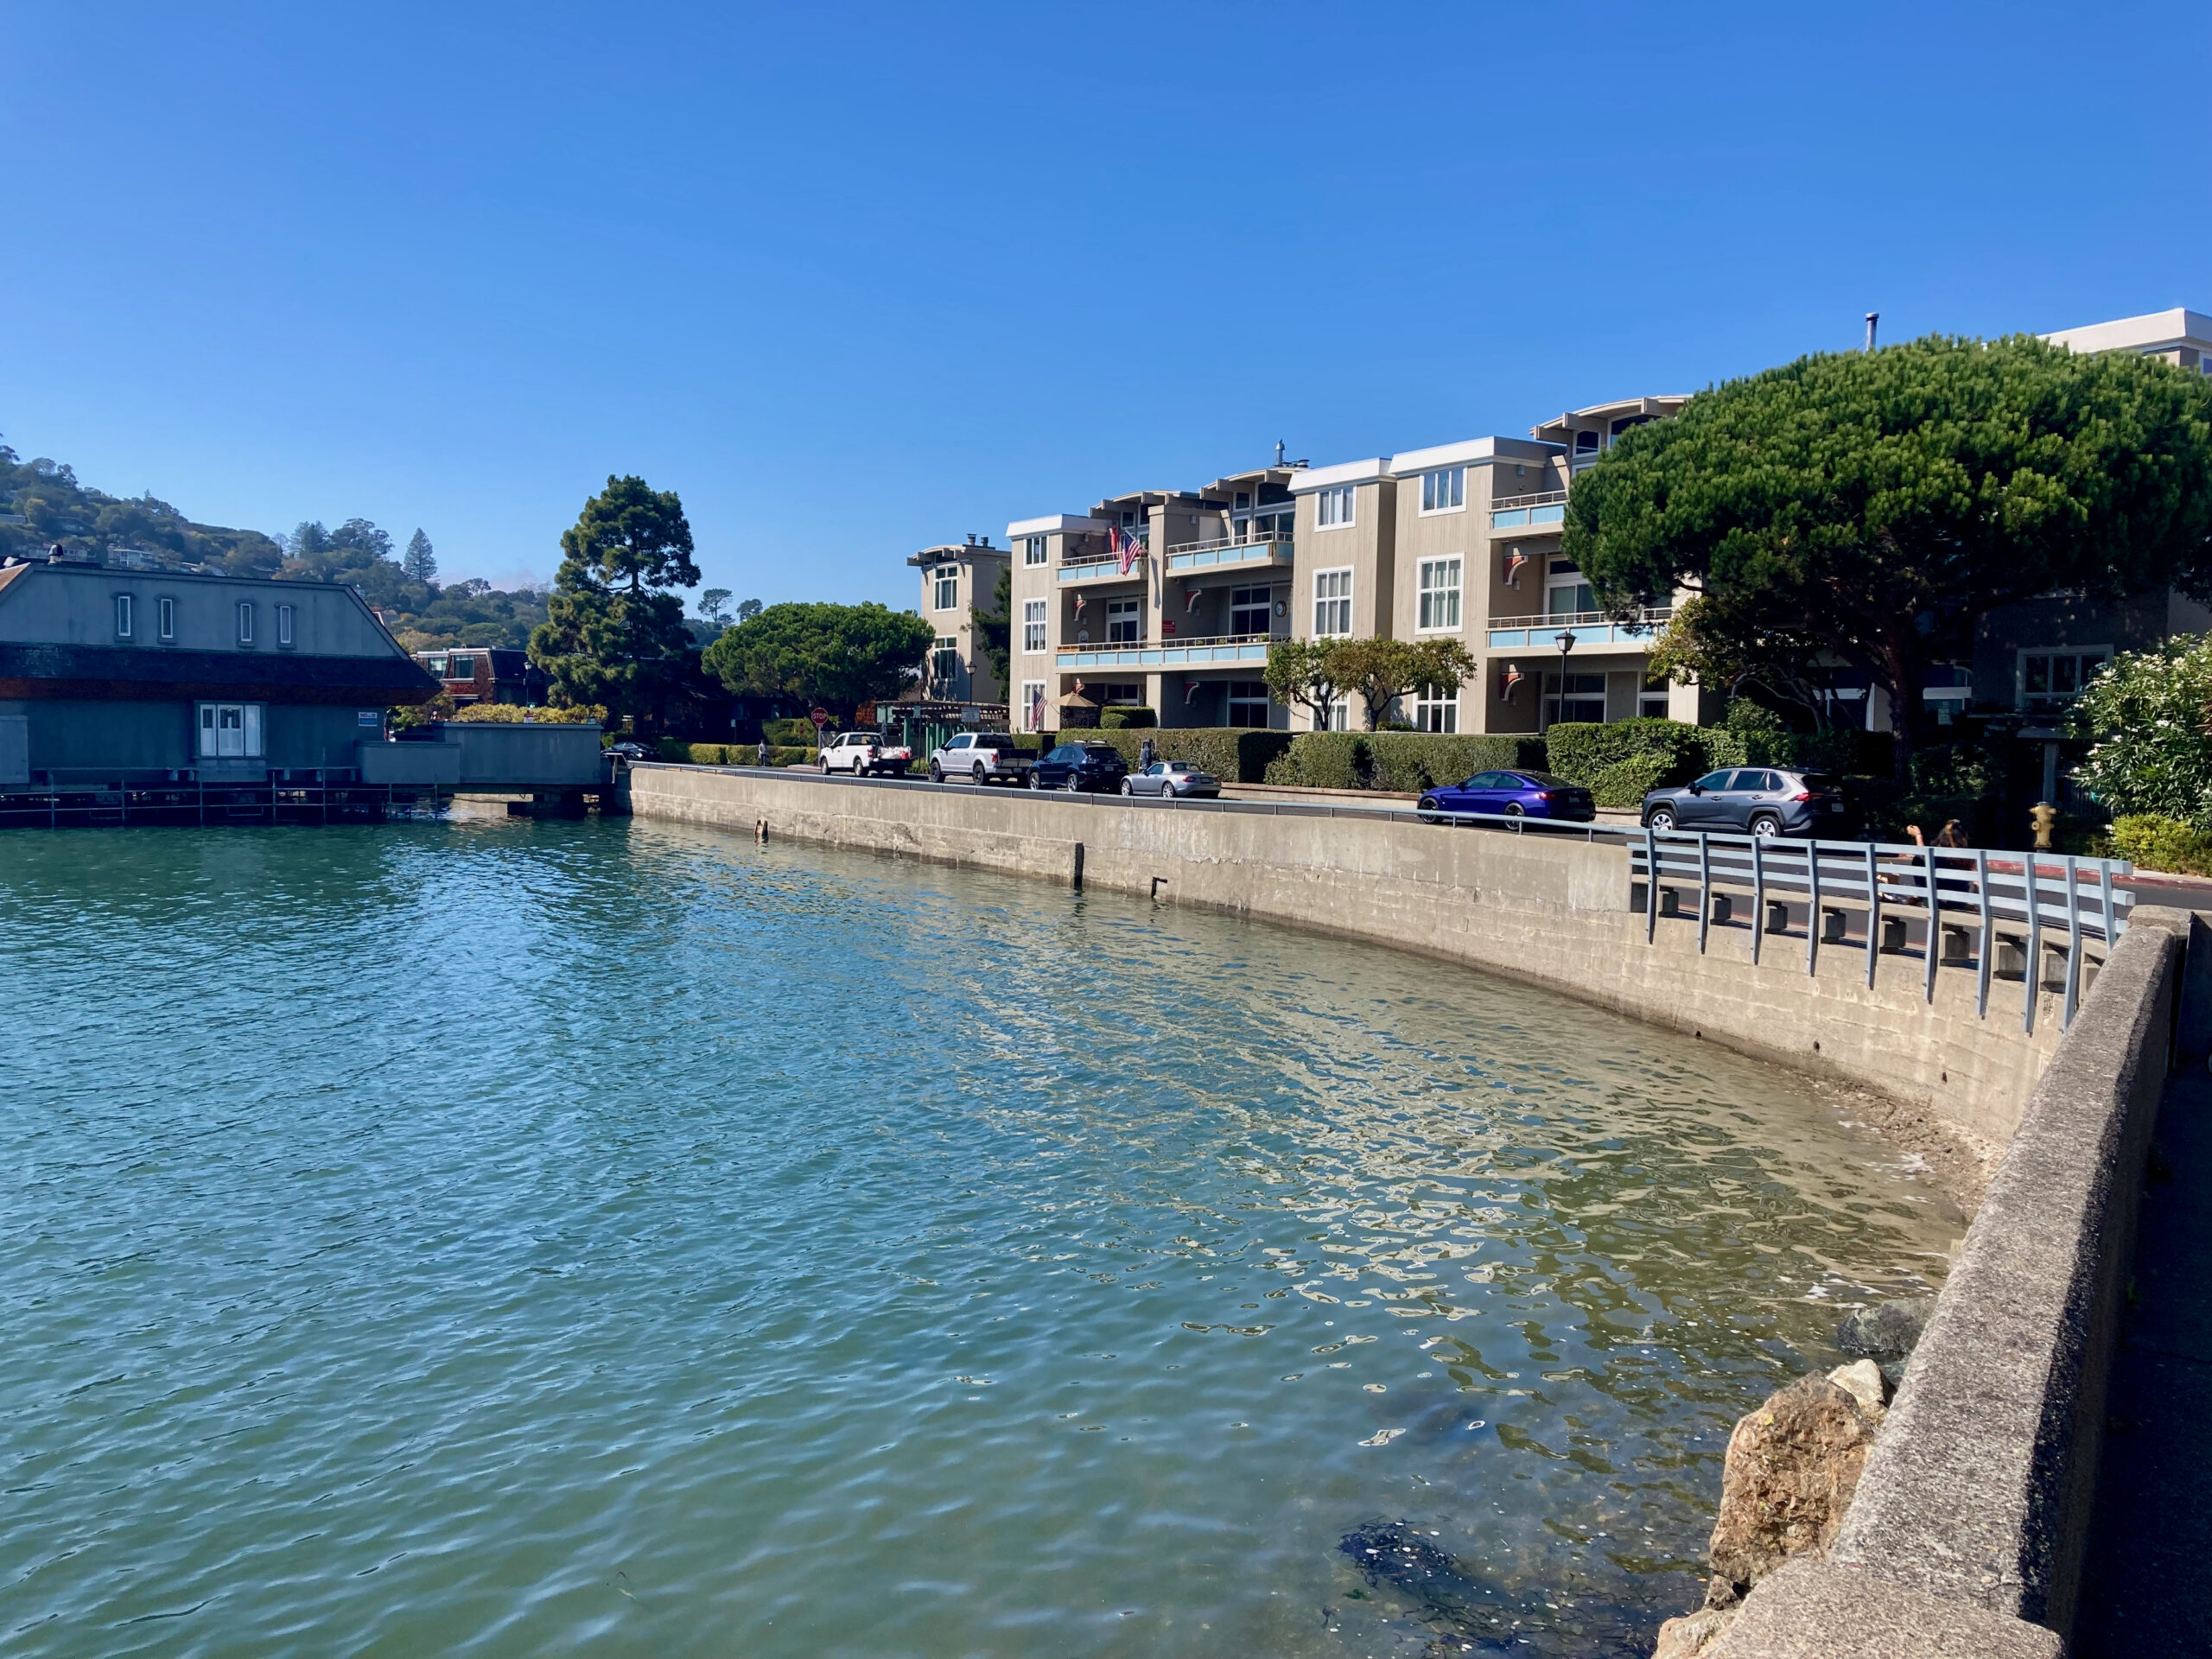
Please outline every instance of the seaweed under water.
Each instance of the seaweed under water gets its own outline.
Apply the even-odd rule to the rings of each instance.
[[[1431,1653],[1491,1655],[1630,1650],[1649,1637],[1649,1616],[1643,1611],[1608,1597],[1596,1582],[1515,1585],[1449,1553],[1407,1520],[1365,1522],[1344,1535],[1338,1545],[1371,1588],[1398,1593],[1411,1604],[1407,1614],[1432,1634]]]

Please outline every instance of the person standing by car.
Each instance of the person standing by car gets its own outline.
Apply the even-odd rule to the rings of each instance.
[[[1136,770],[1142,771],[1150,767],[1157,758],[1154,742],[1149,735],[1141,741]]]

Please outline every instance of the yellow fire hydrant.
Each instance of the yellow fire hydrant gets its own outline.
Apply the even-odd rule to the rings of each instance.
[[[2050,802],[2040,802],[2031,808],[2030,816],[2033,828],[2033,847],[2036,851],[2051,851],[2053,830],[2060,814]]]

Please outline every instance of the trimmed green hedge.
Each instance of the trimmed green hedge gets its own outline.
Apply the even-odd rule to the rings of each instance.
[[[1629,755],[1604,768],[1591,785],[1596,805],[1606,808],[1640,809],[1648,792],[1664,786],[1671,764],[1666,754],[1652,752]]]
[[[1160,724],[1156,711],[1148,707],[1117,705],[1103,709],[1100,715],[1100,730],[1154,728]]]
[[[762,722],[763,735],[772,746],[812,748],[816,747],[817,732],[812,721],[801,717],[766,721]]]
[[[1153,741],[1157,758],[1190,761],[1225,783],[1260,782],[1267,776],[1270,763],[1292,742],[1291,734],[1268,730],[1229,728],[1144,729],[1085,729],[1052,734],[1064,741],[1107,744],[1116,748],[1134,769],[1146,738]]]
[[[1528,734],[1446,734],[1389,732],[1370,734],[1325,732],[1298,734],[1264,773],[1267,783],[1313,788],[1417,792],[1441,783],[1456,783],[1480,771],[1501,767],[1545,768],[1545,740]]]
[[[1596,789],[1608,770],[1634,758],[1655,758],[1659,762],[1658,779],[1650,787],[1673,786],[1690,781],[1710,765],[1709,739],[1721,734],[1713,730],[1661,718],[1638,718],[1610,722],[1562,722],[1553,725],[1547,734],[1549,770],[1570,781]],[[1649,772],[1648,762],[1638,775]]]
[[[671,762],[712,766],[756,766],[760,748],[756,743],[727,744],[689,743],[664,737],[658,744],[660,758]],[[797,764],[818,765],[819,751],[810,747],[771,745],[769,752],[769,765],[780,767]]]

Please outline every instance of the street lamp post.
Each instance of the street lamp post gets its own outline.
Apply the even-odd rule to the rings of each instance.
[[[1569,656],[1577,641],[1571,629],[1562,629],[1556,637],[1560,656],[1560,685],[1558,708],[1563,711],[1567,690],[1567,672]],[[1557,723],[1554,719],[1542,721],[1543,729],[1548,730],[1549,723]]]

